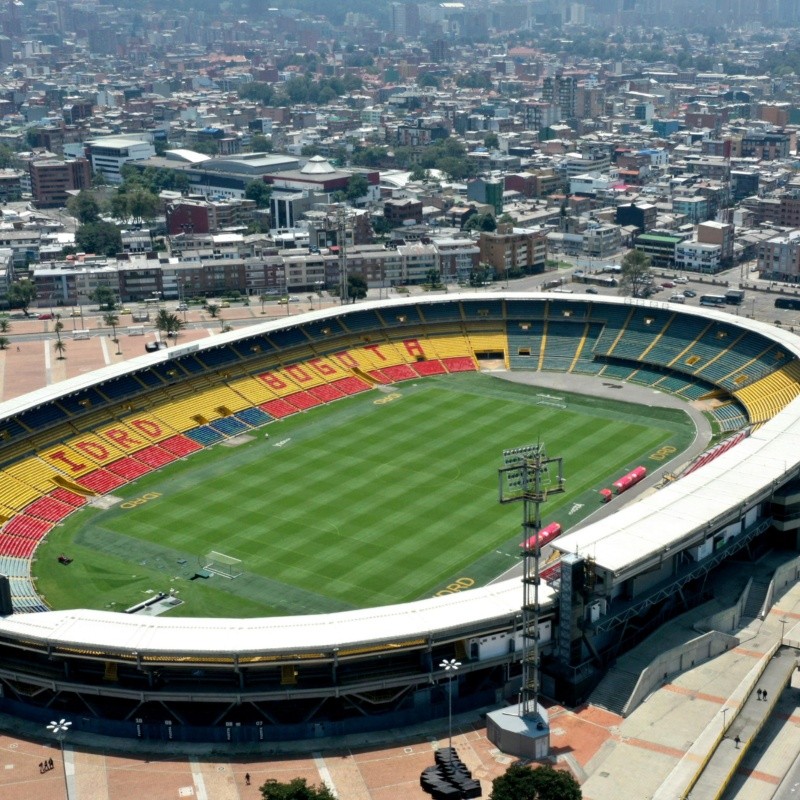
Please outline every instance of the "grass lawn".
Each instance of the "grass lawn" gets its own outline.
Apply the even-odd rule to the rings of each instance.
[[[538,404],[537,390],[476,373],[432,378],[394,386],[391,394],[373,391],[273,423],[238,447],[215,446],[164,468],[116,491],[124,501],[145,500],[134,508],[85,509],[74,514],[41,545],[34,568],[40,591],[52,606],[123,609],[145,598],[148,592],[175,589],[186,603],[169,613],[199,616],[249,616],[332,611],[412,600],[432,595],[460,577],[483,584],[514,564],[519,546],[521,508],[497,504],[497,473],[503,449],[543,441],[550,456],[563,456],[567,491],[546,503],[542,518],[569,527],[598,506],[597,491],[639,463],[655,469],[661,465],[647,456],[667,444],[681,451],[693,440],[694,426],[684,413],[566,395],[567,409]],[[243,575],[234,581],[219,577],[191,580],[205,553],[215,549],[242,560]],[[61,551],[75,559],[67,568],[56,562]]]

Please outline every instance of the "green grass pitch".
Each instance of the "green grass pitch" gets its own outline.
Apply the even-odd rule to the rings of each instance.
[[[567,408],[542,405],[538,390],[476,373],[424,379],[391,387],[391,394],[372,391],[269,424],[240,447],[215,446],[139,479],[115,493],[125,501],[144,500],[133,508],[82,509],[53,531],[40,549],[34,568],[39,590],[52,607],[81,607],[121,610],[146,598],[149,592],[175,590],[185,603],[169,613],[193,616],[249,616],[322,612],[407,601],[431,596],[461,578],[481,586],[517,561],[521,513],[519,505],[499,506],[497,473],[503,449],[543,441],[550,456],[563,456],[567,491],[545,503],[543,522],[559,521],[567,528],[599,506],[597,491],[639,463],[656,470],[663,465],[647,457],[667,444],[681,451],[691,442],[695,429],[685,413],[563,394]],[[233,581],[220,577],[190,580],[211,549],[242,559],[243,575]],[[62,551],[75,559],[67,568],[56,562]]]

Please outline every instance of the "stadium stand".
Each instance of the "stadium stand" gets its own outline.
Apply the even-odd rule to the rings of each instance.
[[[778,479],[764,469],[748,472],[748,458],[762,449],[779,448],[793,422],[783,410],[800,394],[800,370],[796,347],[786,333],[712,312],[667,308],[643,301],[581,300],[551,296],[492,297],[465,295],[385,303],[313,314],[237,333],[236,340],[204,343],[194,352],[160,351],[145,365],[108,367],[90,386],[76,382],[53,388],[51,401],[10,409],[0,426],[10,436],[1,447],[0,570],[11,576],[14,617],[0,621],[0,685],[21,705],[70,704],[84,716],[113,715],[115,728],[130,733],[141,703],[162,717],[172,701],[160,692],[167,685],[188,718],[219,726],[252,690],[264,704],[285,702],[282,692],[301,687],[311,698],[303,710],[310,726],[327,702],[343,717],[363,718],[364,697],[401,715],[405,690],[428,689],[437,657],[455,655],[471,663],[466,687],[492,683],[491,674],[518,661],[509,639],[482,664],[482,634],[513,637],[519,608],[518,586],[497,585],[420,603],[413,615],[403,607],[328,615],[324,622],[240,621],[228,628],[224,654],[210,641],[204,621],[148,619],[146,638],[137,620],[99,611],[47,612],[29,576],[38,542],[55,535],[55,524],[86,504],[90,495],[111,492],[152,470],[287,415],[384,384],[479,368],[488,359],[514,369],[572,371],[647,384],[690,400],[714,396],[713,414],[722,431],[737,431],[752,422],[757,431],[692,473],[702,504],[674,484],[620,516],[614,524],[642,514],[635,536],[593,524],[575,534],[582,546],[570,551],[570,533],[563,538],[566,557],[592,551],[592,569],[600,579],[589,588],[615,586],[636,600],[638,570],[664,580],[676,578],[664,554],[667,546],[683,556],[676,570],[694,570],[701,556],[681,549],[688,540],[696,548],[714,520],[748,544],[765,524],[766,504],[746,508],[726,474],[736,474],[750,492]],[[549,624],[558,625],[557,592],[570,558],[547,566],[541,604]],[[36,689],[23,697],[1,665],[12,654],[15,666],[30,660],[28,679]],[[660,502],[685,508],[662,525]],[[709,549],[709,559],[722,559],[728,538]],[[241,725],[232,736],[258,737],[257,727]],[[84,699],[100,695],[112,684],[115,694],[104,704]],[[611,626],[614,610],[603,605],[598,624]],[[281,708],[291,717],[302,701],[297,698]],[[576,615],[587,620],[580,635],[592,635],[595,619]],[[584,669],[565,656],[565,673]],[[660,586],[665,602],[681,593]],[[215,690],[197,700],[199,683]],[[154,723],[147,736],[164,734]],[[608,637],[603,629],[596,640],[602,646]],[[780,467],[780,457],[762,461]],[[36,625],[25,619],[38,611]]]

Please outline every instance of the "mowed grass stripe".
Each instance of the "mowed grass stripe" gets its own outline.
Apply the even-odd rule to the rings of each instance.
[[[567,402],[566,410],[537,405],[536,390],[477,374],[430,379],[398,387],[399,399],[376,405],[372,401],[386,397],[376,391],[268,425],[269,441],[260,436],[238,448],[218,447],[152,474],[119,493],[131,498],[144,491],[162,492],[164,496],[136,508],[105,511],[93,522],[100,529],[160,543],[177,551],[201,554],[213,549],[241,558],[262,604],[287,612],[286,585],[297,585],[302,592],[291,599],[300,614],[346,606],[397,602],[429,595],[457,576],[467,575],[482,583],[508,567],[519,537],[519,508],[497,504],[497,473],[503,449],[543,440],[550,454],[564,457],[568,492],[545,506],[545,515],[570,521],[566,511],[575,498],[589,499],[604,482],[615,479],[625,465],[680,433],[688,443],[692,425],[679,425],[674,414],[662,423],[647,409],[639,416],[633,406],[616,407],[603,400],[594,414],[591,399]],[[208,591],[194,581],[187,593]]]

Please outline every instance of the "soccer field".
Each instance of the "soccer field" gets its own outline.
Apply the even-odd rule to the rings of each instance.
[[[542,404],[541,390],[478,374],[441,376],[392,386],[390,392],[372,391],[272,423],[236,447],[218,445],[150,474],[115,492],[122,501],[107,509],[87,508],[76,513],[39,548],[34,570],[40,591],[52,607],[80,607],[122,610],[159,591],[175,590],[184,603],[169,613],[191,616],[249,616],[324,612],[413,600],[433,595],[457,579],[480,586],[515,564],[520,536],[520,507],[498,505],[497,474],[503,449],[543,441],[550,456],[563,456],[567,491],[544,505],[543,522],[558,521],[567,529],[599,506],[597,491],[640,462],[650,469],[664,465],[647,457],[668,444],[680,452],[693,440],[694,426],[685,413],[563,394],[565,408]],[[242,559],[242,576],[232,581],[218,576],[192,579],[211,549]],[[56,562],[61,552],[74,559],[67,568]]]

